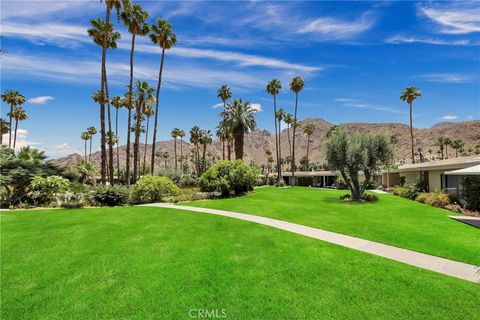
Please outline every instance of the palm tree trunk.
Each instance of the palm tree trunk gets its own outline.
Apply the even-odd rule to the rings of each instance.
[[[242,126],[238,126],[233,129],[234,140],[235,146],[234,144],[235,150],[235,156],[236,160],[243,160],[243,156],[244,136],[244,129]]]
[[[411,144],[411,150],[412,164],[415,164],[414,151],[414,139],[413,134],[412,117],[412,103],[409,104],[410,118],[410,126]]]
[[[204,171],[205,173],[205,169],[206,165],[205,160],[207,144],[206,143],[203,145],[202,160],[202,165],[201,169],[202,175]]]
[[[228,160],[231,160],[231,142],[229,137],[227,140],[227,146]]]
[[[199,146],[197,142],[196,147],[196,165],[197,177],[199,177],[200,173],[200,161],[199,157],[200,155],[199,150]]]
[[[224,138],[220,139],[222,140],[222,160],[225,160],[225,140]]]
[[[143,101],[138,101],[137,105],[136,106],[136,116],[135,133],[134,138],[133,155],[134,161],[133,176],[133,180],[136,181],[138,177],[139,167],[139,150],[140,136],[140,132],[142,116],[141,111],[143,108]]]
[[[109,147],[108,153],[109,153],[108,159],[109,157],[109,171],[108,169],[109,181],[110,185],[114,185],[114,180],[113,176],[114,172],[113,157],[113,134],[111,120],[111,108],[109,96],[109,93],[107,77],[106,66],[104,66],[105,82],[105,96],[107,104],[107,115],[108,125],[109,139],[108,143]]]
[[[181,160],[180,159],[181,170],[183,173],[183,137],[181,137],[180,154],[180,158]]]
[[[287,124],[287,132],[289,147],[289,153],[291,159],[292,156],[292,147],[290,135],[290,124]]]
[[[90,138],[89,154],[88,158],[88,162],[91,162],[92,146],[92,143],[93,137]],[[85,157],[85,161],[87,160]]]
[[[279,172],[279,176],[278,180],[280,180],[281,177],[282,179],[282,162],[281,143],[281,122],[279,118],[278,120],[278,132],[279,130],[278,139],[278,151],[279,161],[277,165],[278,167]]]
[[[87,160],[87,140],[84,140],[84,151],[85,156],[84,158],[86,162]]]
[[[274,101],[274,117],[275,137],[275,150],[276,154],[277,172],[277,186],[278,188],[280,184],[281,170],[281,169],[279,165],[280,161],[279,154],[279,134],[277,126],[277,120],[276,115],[277,111],[276,104],[276,96],[275,94],[273,95]]]
[[[128,116],[127,138],[126,157],[126,174],[127,186],[130,187],[130,155],[131,133],[131,110],[133,107],[133,71],[134,55],[135,37],[135,33],[132,33],[131,47],[130,56],[130,69],[129,92]]]
[[[165,48],[162,48],[162,52],[160,65],[158,79],[156,94],[156,99],[155,118],[154,127],[153,138],[152,147],[151,168],[151,172],[153,176],[154,168],[154,163],[155,145],[157,134],[158,121],[159,103],[159,97],[161,86],[161,85],[163,70],[165,52]]]
[[[117,138],[116,145],[116,153],[117,171],[117,180],[120,179],[120,170],[119,151],[119,146],[118,127],[118,108],[116,108],[116,116],[115,133]]]
[[[298,93],[296,93],[295,105],[294,118],[293,127],[292,146],[291,161],[292,161],[291,165],[292,179],[291,184],[292,182],[292,187],[295,186],[295,169],[296,171],[295,164],[295,144],[296,136],[295,138],[296,133],[297,121],[297,117],[298,97]]]
[[[14,103],[10,104],[9,122],[9,148],[11,148],[12,142],[12,120],[13,108],[13,104]]]
[[[146,133],[145,140],[144,152],[143,167],[143,174],[145,174],[146,168],[146,162],[147,146],[148,140],[149,122],[149,117],[147,117]]]
[[[174,150],[175,166],[175,170],[177,173],[178,169],[177,154],[177,146],[176,142],[177,138],[175,136],[174,141]]]
[[[16,143],[17,134],[18,124],[18,120],[16,120],[15,123],[15,129],[14,136],[13,145],[13,149],[15,149]]]
[[[309,154],[309,148],[310,140],[310,136],[307,136],[307,144],[306,159],[307,159],[306,164],[306,171],[308,171],[308,166],[309,162],[308,158]]]

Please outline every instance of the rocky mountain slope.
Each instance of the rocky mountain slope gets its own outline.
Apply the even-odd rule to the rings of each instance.
[[[454,123],[439,123],[427,129],[413,129],[416,142],[415,152],[420,147],[426,155],[430,148],[433,152],[434,157],[438,149],[435,145],[436,139],[440,136],[448,137],[453,140],[460,139],[465,143],[465,150],[473,149],[480,141],[480,120]],[[403,124],[389,123],[346,123],[338,126],[345,128],[348,132],[382,132],[389,136],[397,136],[396,154],[398,159],[405,159],[408,163],[410,154],[410,138],[409,127]],[[325,151],[323,147],[327,131],[333,124],[329,123],[322,119],[316,118],[310,118],[301,121],[301,126],[296,133],[296,143],[297,161],[306,154],[307,140],[302,128],[309,123],[315,123],[316,129],[310,141],[310,161],[323,163]],[[244,159],[248,163],[253,162],[260,165],[266,163],[266,150],[270,150],[274,153],[275,140],[273,135],[267,131],[258,130],[245,136]],[[84,157],[75,153],[68,156],[53,160],[58,165],[69,167],[73,166]],[[156,150],[169,152],[170,156],[168,163],[173,165],[173,157],[174,153],[173,140],[157,142]],[[282,158],[289,155],[289,149],[288,130],[282,127],[281,142]],[[207,149],[215,158],[222,159],[222,144],[216,139]],[[126,155],[125,146],[120,146],[119,151],[120,163],[125,163]],[[100,151],[92,153],[92,163],[100,164]],[[190,155],[191,145],[184,141],[183,146],[183,155]],[[142,143],[140,150],[142,163],[145,147]],[[150,158],[150,145],[147,145],[147,164]],[[456,153],[448,147],[449,157],[453,157]],[[158,158],[156,162],[159,167],[165,162]],[[180,153],[180,141],[177,145],[178,156]],[[290,138],[293,132],[290,128]]]

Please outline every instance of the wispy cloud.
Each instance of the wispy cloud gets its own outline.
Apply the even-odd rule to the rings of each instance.
[[[450,40],[442,39],[427,37],[420,37],[408,36],[396,35],[386,39],[385,42],[391,44],[417,43],[437,45],[448,45],[457,46],[474,45],[478,45],[478,43],[474,43],[468,39],[454,40]]]
[[[39,96],[37,97],[36,97],[28,99],[28,102],[32,104],[45,104],[50,101],[54,99],[52,96]]]
[[[309,21],[299,28],[298,33],[303,34],[311,34],[320,36],[324,39],[350,39],[372,28],[376,21],[372,13],[368,12],[361,15],[359,19],[348,20],[330,17],[320,17]]]
[[[441,120],[449,121],[457,119],[459,117],[456,115],[446,115],[442,117]]]
[[[466,83],[475,82],[478,78],[474,75],[467,74],[447,73],[434,73],[430,74],[425,74],[419,75],[419,77],[425,79],[425,80],[430,82],[447,83]]]
[[[219,103],[212,105],[211,108],[214,109],[223,108],[224,104],[223,106],[223,103]]]
[[[233,62],[240,66],[245,67],[259,66],[267,68],[291,70],[301,72],[313,72],[322,70],[322,68],[318,66],[311,66],[288,62],[283,60],[255,55],[253,55],[230,51],[212,50],[182,47],[175,47],[170,50],[169,54],[176,56],[197,59],[208,59],[226,62]],[[161,52],[159,48],[151,45],[140,44],[135,47],[138,52],[151,53],[159,54]],[[119,47],[127,50],[127,46],[123,45]]]
[[[48,157],[53,159],[62,157],[75,153],[79,154],[83,154],[83,152],[77,148],[72,146],[68,143],[61,143],[42,148],[40,147],[45,152]]]
[[[369,109],[384,112],[399,114],[403,113],[393,108],[375,104],[367,103],[364,102],[356,99],[344,98],[337,98],[333,101],[337,102],[346,107],[356,108],[363,109]]]
[[[448,2],[440,2],[420,4],[418,7],[421,13],[439,25],[440,27],[438,31],[447,34],[465,34],[475,32],[480,32],[480,9],[477,1],[466,2],[464,1],[452,1]]]
[[[23,147],[31,145],[32,146],[41,144],[41,143],[33,141],[28,140],[28,132],[26,129],[18,128],[17,133],[15,148],[17,150],[21,149]],[[3,143],[8,145],[9,141],[9,135],[4,133],[3,138]],[[12,142],[13,144],[13,139],[14,137],[12,133],[12,135]]]

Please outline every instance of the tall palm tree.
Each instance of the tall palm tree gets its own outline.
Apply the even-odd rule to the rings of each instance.
[[[206,168],[206,154],[207,146],[212,143],[212,135],[210,131],[211,130],[202,130],[201,133],[199,141],[199,144],[202,145],[202,158],[201,171],[202,173],[205,172]]]
[[[279,108],[276,112],[275,117],[276,115],[276,120],[278,123],[278,132],[279,130],[278,139],[278,149],[279,163],[277,164],[279,167],[279,173],[278,177],[281,177],[282,175],[282,164],[280,160],[282,158],[281,145],[281,124],[285,117],[286,113],[283,108]],[[281,179],[276,179],[279,180]]]
[[[414,100],[422,95],[421,91],[418,88],[414,87],[407,87],[401,94],[400,99],[405,102],[409,105],[410,125],[411,147],[411,156],[413,165],[415,163],[414,150],[414,138],[413,134],[412,115],[412,107]]]
[[[97,128],[93,126],[91,126],[87,128],[87,131],[89,135],[90,144],[89,149],[89,154],[88,161],[90,162],[92,151],[92,144],[93,136],[97,134]],[[86,162],[86,159],[85,160]]]
[[[295,156],[295,152],[296,130],[297,119],[298,99],[298,95],[300,91],[304,88],[304,79],[298,76],[292,79],[289,85],[290,85],[290,90],[294,92],[295,94],[295,102],[294,117],[293,126],[292,147],[291,168],[292,176],[292,180],[291,182],[293,187],[295,184],[295,171],[296,167]]]
[[[9,148],[11,148],[12,142],[12,121],[13,109],[18,106],[22,105],[25,101],[26,100],[24,96],[19,92],[15,90],[8,90],[0,95],[3,102],[9,105],[10,105],[9,120]]]
[[[0,120],[0,144],[3,144],[3,135],[9,133],[10,129],[10,127],[9,122],[2,118]]]
[[[80,136],[81,140],[85,141],[84,142],[84,161],[87,161],[87,141],[90,140],[91,137],[88,131],[84,131],[86,132],[82,132]]]
[[[158,124],[159,102],[159,97],[161,86],[163,70],[165,54],[165,50],[168,50],[176,44],[177,39],[172,27],[169,23],[162,19],[157,19],[155,24],[151,25],[150,28],[151,32],[149,36],[151,40],[155,45],[159,45],[162,50],[157,86],[156,95],[156,103],[155,114],[154,129],[152,146],[151,169],[152,175],[154,171],[154,159],[155,152],[157,133]]]
[[[457,159],[458,155],[458,151],[464,147],[464,142],[462,140],[458,139],[452,141],[451,146],[455,151],[455,156]]]
[[[307,137],[307,141],[306,160],[306,166],[308,170],[309,158],[309,151],[310,139],[313,134],[314,134],[316,127],[314,123],[308,123],[304,128],[303,132],[305,133]]]
[[[9,113],[9,116],[15,120],[14,138],[13,143],[13,149],[15,149],[17,137],[18,123],[27,119],[28,119],[28,116],[26,112],[22,107],[18,106],[17,106],[13,109],[13,113]]]
[[[279,143],[280,137],[279,137],[281,133],[278,129],[277,126],[277,117],[276,100],[276,96],[280,91],[282,87],[280,81],[276,79],[272,79],[267,85],[266,90],[269,94],[273,96],[273,106],[274,104],[273,113],[274,117],[275,139],[275,149],[276,153],[277,173],[277,186],[279,186],[281,174],[282,174],[280,165],[279,164],[279,158],[280,160],[279,151],[280,148]]]
[[[393,161],[394,166],[395,164],[396,152],[396,146],[398,142],[398,140],[397,136],[393,135],[391,136],[390,137],[390,142],[392,145],[393,157],[392,155]]]
[[[116,147],[116,152],[117,172],[117,178],[121,177],[120,176],[120,172],[119,153],[119,145],[118,124],[118,117],[119,109],[125,106],[125,99],[119,96],[114,96],[111,100],[111,104],[114,106],[115,110],[115,136],[117,137],[116,142],[117,140]]]
[[[93,19],[89,21],[93,27],[87,30],[88,35],[92,38],[95,44],[99,45],[102,49],[102,60],[101,83],[101,88],[100,90],[103,94],[105,98],[100,105],[100,121],[102,163],[102,180],[105,180],[106,168],[106,153],[105,120],[105,104],[107,104],[107,109],[108,131],[112,133],[111,122],[111,113],[110,102],[108,96],[108,88],[106,68],[106,49],[118,47],[116,41],[120,39],[120,33],[113,30],[113,24],[109,22],[105,22],[101,19]],[[109,143],[109,162],[113,163],[113,146]],[[109,178],[110,184],[113,184],[113,165],[110,165]],[[112,8],[108,9],[110,4],[107,4],[107,11]],[[112,141],[111,136],[108,141]],[[108,19],[110,14],[108,12]]]
[[[283,120],[287,126],[287,134],[289,146],[289,152],[290,158],[292,155],[292,147],[290,135],[290,130],[291,126],[293,128],[294,119],[292,114],[285,112],[284,111]]]
[[[134,104],[133,84],[134,64],[134,56],[135,40],[137,35],[142,36],[146,35],[149,31],[149,26],[147,23],[148,15],[139,4],[124,6],[124,10],[119,17],[125,26],[127,26],[129,33],[131,33],[130,64],[130,76],[128,88],[128,99],[127,103],[128,115],[127,133],[126,160],[126,168],[127,186],[130,186],[130,152],[131,114]],[[134,168],[136,165],[134,161],[134,163]],[[134,175],[134,176],[136,180],[136,175]]]
[[[190,143],[192,143],[194,147],[193,151],[194,155],[195,168],[196,172],[196,176],[199,177],[200,173],[199,149],[199,144],[202,130],[197,126],[194,126],[190,131]]]
[[[223,85],[218,89],[217,93],[217,97],[223,102],[223,111],[225,111],[226,107],[226,103],[232,96],[232,94],[230,88],[229,89],[227,85]],[[222,139],[222,159],[225,160],[225,140]],[[227,129],[227,125],[226,127],[224,123],[223,127],[224,131]],[[225,118],[223,118],[223,123],[224,121],[225,123]]]
[[[186,134],[184,130],[180,129],[179,128],[178,135],[179,139],[180,137],[180,161],[181,169],[183,172],[183,138],[184,138]]]
[[[146,170],[146,161],[147,147],[148,139],[149,125],[149,121],[150,117],[154,115],[154,113],[152,105],[148,104],[149,105],[146,105],[143,111],[144,116],[145,114],[146,120],[146,126],[145,143],[144,150],[143,169],[143,174],[145,174]]]
[[[135,182],[138,176],[139,168],[138,164],[139,160],[139,146],[141,130],[141,124],[143,116],[143,110],[145,110],[146,105],[149,105],[154,102],[155,99],[153,95],[154,93],[154,89],[150,87],[148,83],[144,81],[137,81],[136,87],[137,95],[138,100],[136,104],[136,119],[134,139],[133,156],[134,162],[133,178]]]
[[[228,125],[231,128],[235,143],[235,155],[236,159],[243,159],[244,138],[244,134],[254,130],[256,128],[255,111],[251,106],[249,102],[243,102],[242,99],[235,99],[231,104],[227,105],[226,109],[223,114]]]
[[[171,132],[171,137],[173,138],[174,146],[174,155],[175,171],[179,170],[178,169],[177,151],[177,139],[180,135],[180,131],[182,131],[178,128],[174,128]]]
[[[165,168],[167,168],[167,162],[169,158],[170,155],[168,151],[157,151],[155,155],[157,157],[163,160]]]

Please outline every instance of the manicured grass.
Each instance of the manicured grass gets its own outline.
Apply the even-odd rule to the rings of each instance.
[[[281,188],[267,187],[257,188],[255,192],[243,197],[185,203],[183,205],[220,209],[257,215],[284,220],[379,242],[472,264],[480,265],[480,230],[453,220],[447,216],[455,213],[391,195],[379,195],[378,203],[368,203],[364,204],[343,202],[339,200],[339,196],[349,192],[345,190],[328,190],[298,187],[292,188]]]
[[[261,225],[212,215],[148,207],[127,207],[98,209],[30,211],[1,213],[1,319],[188,319],[189,309],[225,309],[228,319],[291,319],[298,318],[359,319],[427,319],[478,318],[479,285],[395,262],[385,259]]]

